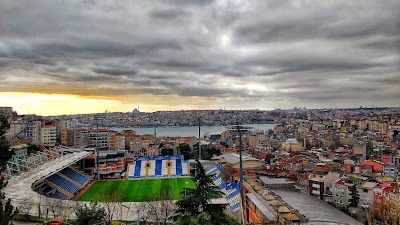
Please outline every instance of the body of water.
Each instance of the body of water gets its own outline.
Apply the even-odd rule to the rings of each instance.
[[[192,126],[190,127],[157,127],[157,137],[163,137],[193,136],[198,136],[198,126]],[[200,131],[202,138],[205,133],[214,134],[220,134],[227,130],[228,126],[202,126]],[[110,128],[117,131],[124,130],[132,130],[136,131],[138,135],[150,134],[154,134],[154,128],[144,128],[129,127],[125,128]],[[276,124],[245,124],[242,126],[251,127],[255,130],[262,130],[266,131],[269,129],[273,129]]]

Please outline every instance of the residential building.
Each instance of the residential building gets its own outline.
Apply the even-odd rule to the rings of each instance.
[[[117,134],[116,137],[116,149],[119,150],[125,150],[125,136],[121,134]]]
[[[112,150],[117,150],[117,143],[116,138],[117,132],[112,130],[110,130],[108,134],[108,139],[109,149]],[[123,150],[122,148],[121,150]]]
[[[49,125],[43,125],[40,130],[40,143],[47,148],[55,147],[56,143],[56,135],[57,137],[56,130],[57,130],[55,126]]]
[[[30,125],[31,126],[32,134],[32,144],[39,145],[41,142],[41,130],[42,122],[40,121],[32,121]]]
[[[333,183],[339,179],[339,174],[340,173],[331,171],[327,172],[320,171],[316,171],[316,172],[311,173],[309,177],[309,194],[313,196],[317,197],[323,200],[324,194],[325,193],[330,189]]]
[[[395,181],[399,180],[398,179],[398,171],[397,167],[392,165],[387,165],[389,166],[384,166],[382,171],[383,175],[392,177],[394,180]]]
[[[108,141],[109,137],[109,132],[107,129],[103,128],[99,128],[98,130],[96,129],[91,129],[87,130],[88,134],[88,147],[97,147],[97,143],[100,150],[107,150],[109,149],[109,145]]]

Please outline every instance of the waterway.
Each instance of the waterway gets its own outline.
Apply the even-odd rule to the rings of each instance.
[[[198,126],[191,126],[189,127],[157,127],[156,131],[158,137],[169,137],[190,136],[198,136]],[[205,133],[214,134],[220,134],[227,130],[229,126],[202,126],[200,132],[203,137]],[[154,128],[145,128],[129,127],[124,128],[109,128],[117,131],[124,130],[132,130],[136,131],[138,135],[150,134],[154,134]],[[273,129],[276,124],[245,124],[242,126],[251,127],[255,130],[262,130],[266,131],[269,129]]]

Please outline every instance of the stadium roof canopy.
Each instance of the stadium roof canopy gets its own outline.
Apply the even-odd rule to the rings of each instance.
[[[58,172],[72,164],[84,158],[92,153],[83,151],[84,152],[80,152],[64,155],[62,156],[30,170],[27,172],[25,172],[19,176],[14,176],[8,181],[8,185],[4,188],[4,192],[7,198],[11,198],[12,202],[17,204],[21,202],[26,201],[26,199],[30,199],[32,201],[38,200],[40,197],[40,195],[32,190],[32,184],[38,180],[43,179],[52,175],[53,174]]]

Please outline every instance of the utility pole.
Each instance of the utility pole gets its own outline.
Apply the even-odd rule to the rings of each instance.
[[[239,149],[240,167],[240,195],[241,199],[242,217],[242,224],[244,224],[244,217],[243,200],[243,171],[242,154],[242,139],[240,127],[238,121],[237,124],[237,128],[239,135]]]
[[[99,159],[99,146],[98,142],[99,136],[99,131],[98,118],[98,114],[96,117],[96,134],[97,132],[96,141],[96,161],[97,175],[96,173],[97,177],[97,180],[100,180],[100,176]]]
[[[200,118],[198,118],[198,142],[199,156],[199,160],[201,160],[201,151],[200,138],[201,134],[200,125]]]

